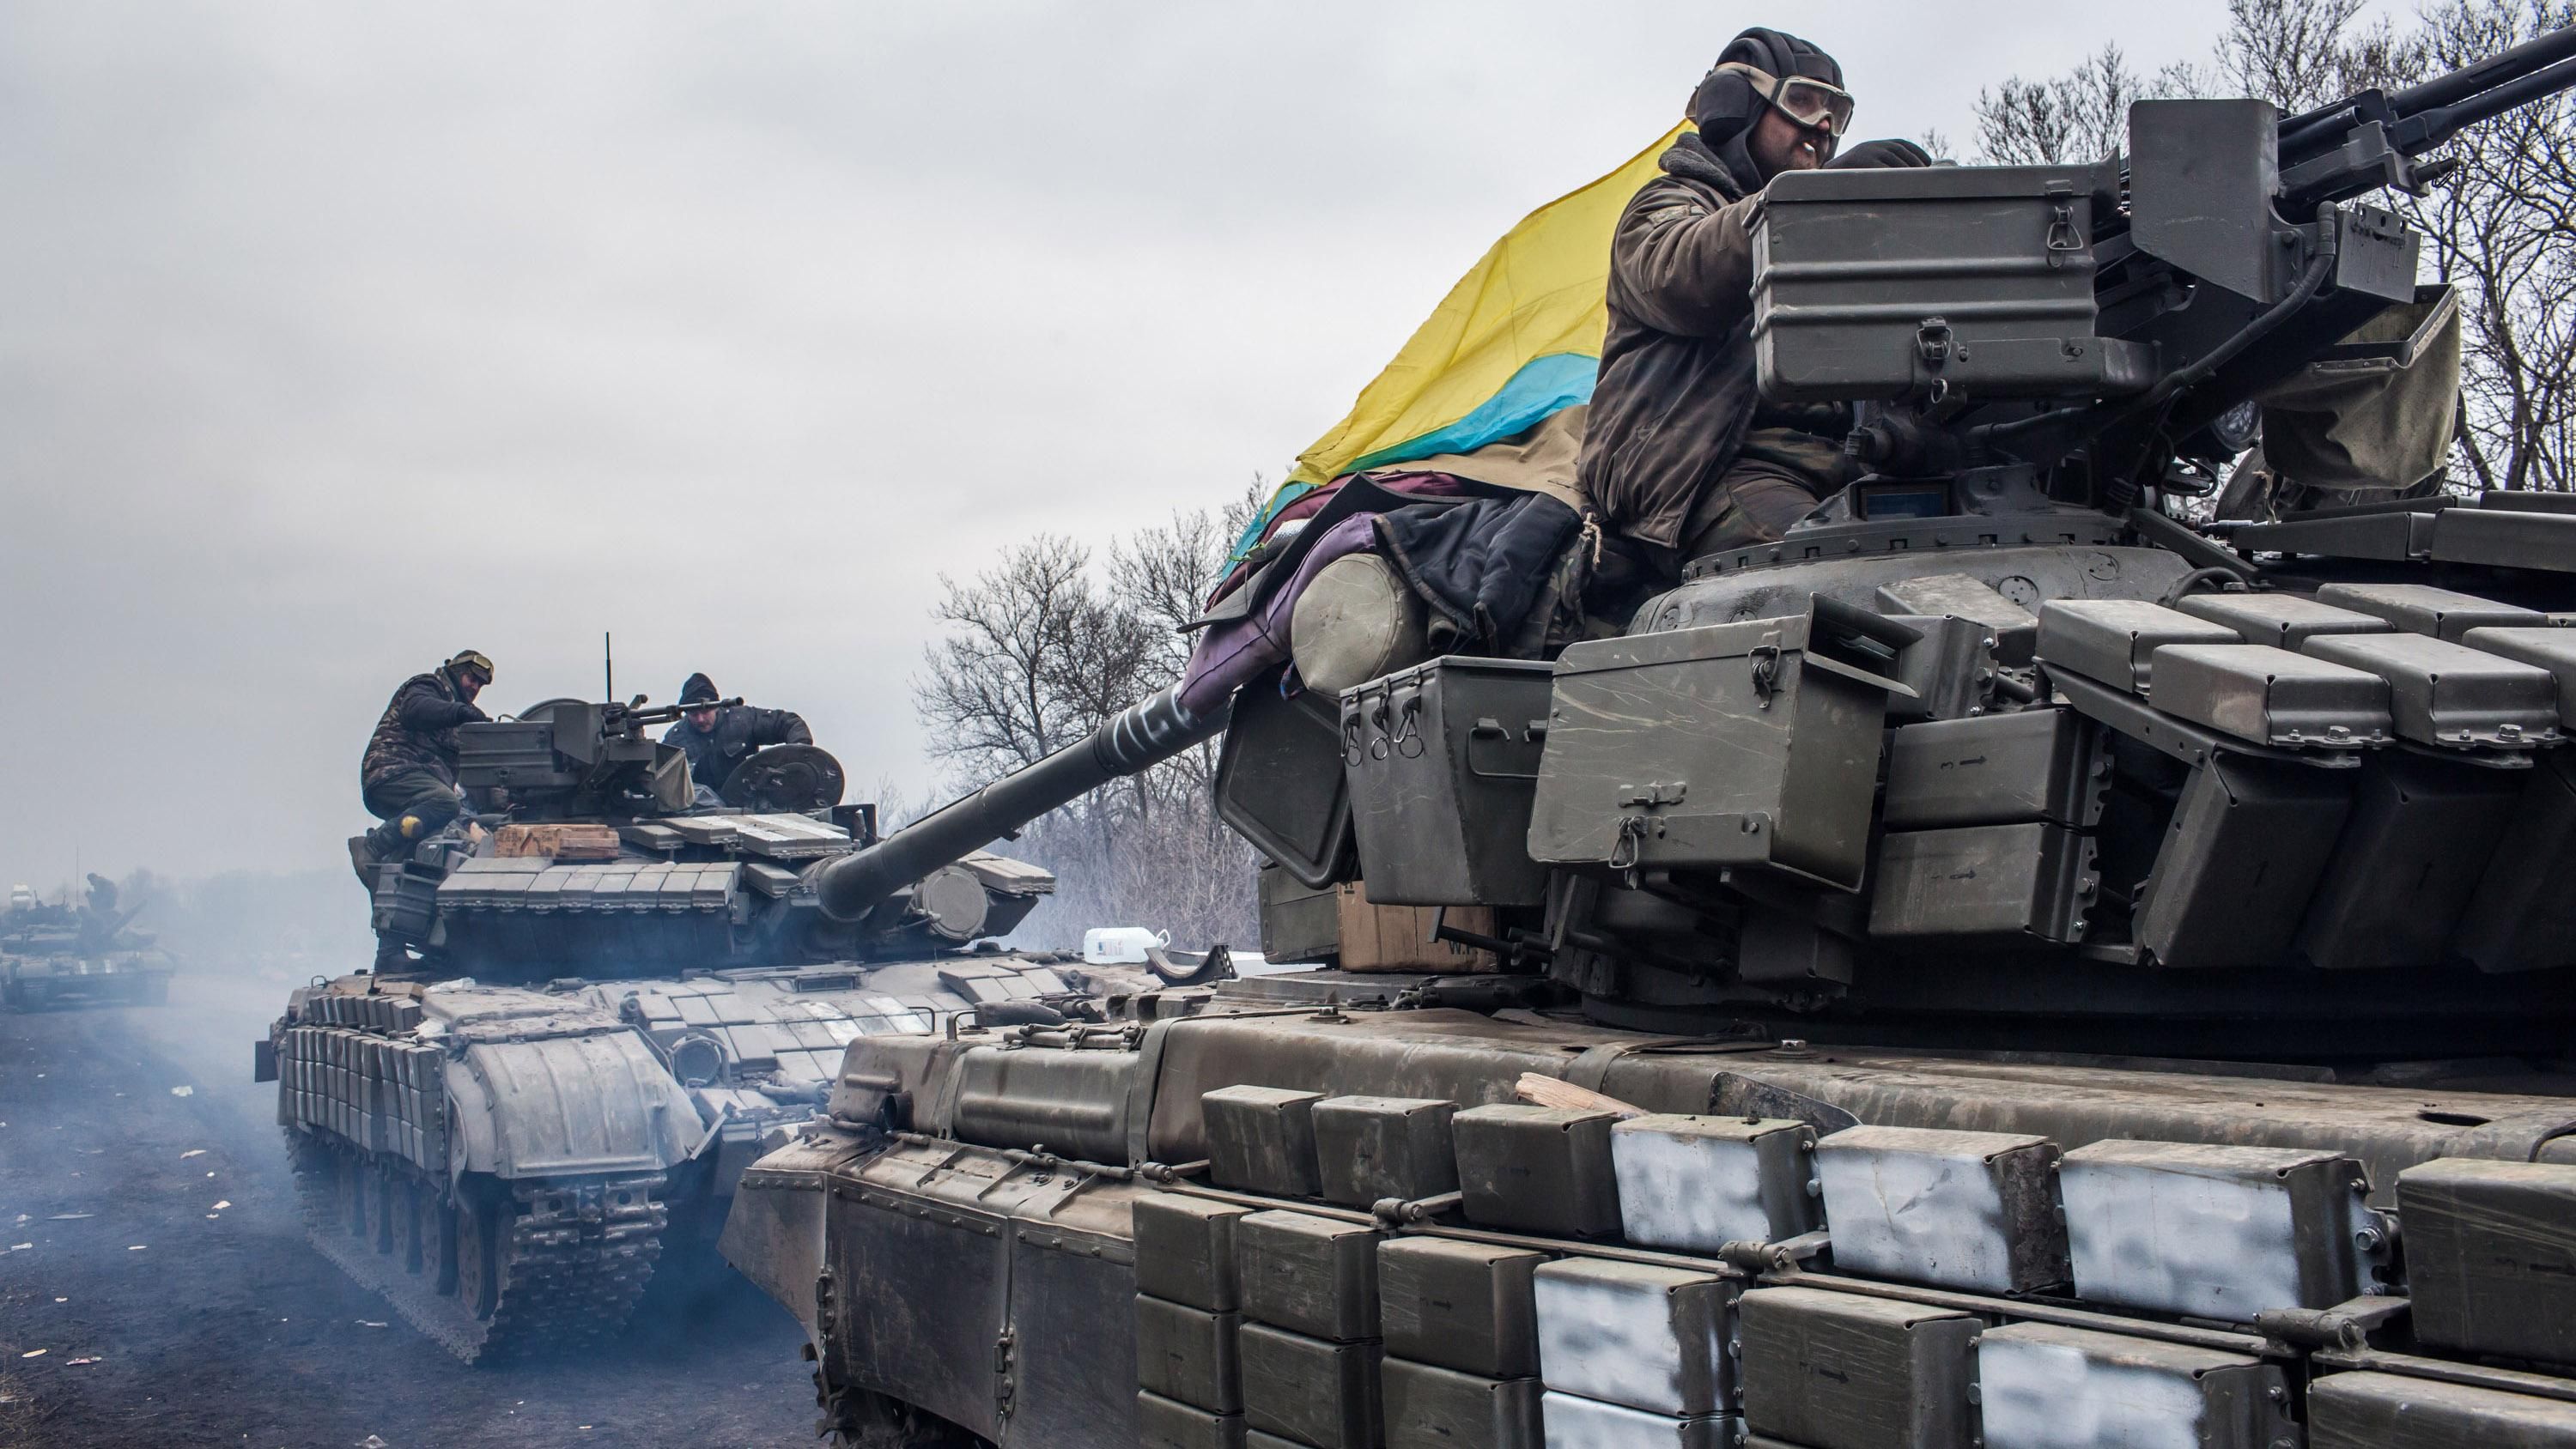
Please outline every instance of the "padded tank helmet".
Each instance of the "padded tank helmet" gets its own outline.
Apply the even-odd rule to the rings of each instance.
[[[1847,133],[1854,100],[1843,87],[1843,72],[1834,58],[1812,43],[1779,31],[1758,27],[1745,30],[1729,43],[1691,98],[1689,114],[1704,140],[1714,147],[1748,132],[1765,108],[1777,107],[1801,126],[1825,130],[1839,138]]]

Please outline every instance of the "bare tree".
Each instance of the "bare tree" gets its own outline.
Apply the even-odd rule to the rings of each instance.
[[[1103,574],[1083,547],[1050,535],[1007,550],[995,568],[964,582],[945,578],[936,616],[950,632],[926,651],[926,671],[915,687],[917,711],[962,787],[978,784],[1078,740],[1122,708],[1178,680],[1190,651],[1183,627],[1197,616],[1248,509],[1240,502],[1223,517],[1187,511],[1113,542]],[[1258,857],[1217,818],[1212,794],[1218,748],[1210,743],[1072,803],[1026,829],[1012,851],[1059,874],[1057,900],[1030,925],[1049,944],[1071,944],[1088,925],[1145,924],[1169,930],[1182,942],[1249,944],[1254,939],[1253,888]]]
[[[2405,210],[2433,239],[2428,260],[2435,277],[2460,289],[2464,330],[2462,470],[2482,488],[2566,490],[2576,486],[2576,169],[2576,104],[2563,95],[2464,132],[2448,150],[2460,168],[2425,197],[2406,201]],[[2415,38],[2428,69],[2453,69],[2576,21],[2576,0],[2453,0],[2427,12]]]
[[[2034,82],[2012,76],[1992,90],[1981,90],[1974,107],[1979,158],[1991,164],[2024,165],[2090,163],[2124,150],[2128,109],[2135,101],[2193,93],[2195,80],[2187,67],[2169,67],[2149,77],[2138,76],[2117,44],[2107,44],[2065,76]]]

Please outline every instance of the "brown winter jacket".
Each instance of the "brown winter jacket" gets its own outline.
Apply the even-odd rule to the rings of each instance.
[[[1758,404],[1751,329],[1752,229],[1762,195],[1695,135],[1688,135],[1658,159],[1666,175],[1648,184],[1630,201],[1614,232],[1608,292],[1609,323],[1578,476],[1611,531],[1670,549],[1678,549],[1696,496],[1733,462]]]
[[[448,671],[441,669],[411,677],[396,690],[369,740],[362,761],[362,787],[404,771],[427,770],[446,784],[455,784],[458,753],[455,726],[488,717],[477,706],[463,699]]]

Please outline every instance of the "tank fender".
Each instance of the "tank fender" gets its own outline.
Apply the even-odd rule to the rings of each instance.
[[[771,1151],[741,1175],[718,1242],[719,1253],[763,1291],[786,1308],[803,1324],[810,1344],[823,1345],[829,1337],[817,1288],[825,1264],[826,1216],[832,1174],[844,1168],[854,1171],[871,1146],[860,1138],[822,1130]]]
[[[527,1038],[467,1040],[445,1063],[445,1077],[455,1150],[450,1153],[450,1173],[480,1172],[511,1180],[571,1175],[661,1172],[691,1157],[706,1131],[685,1089],[671,1078],[644,1038],[623,1027]]]

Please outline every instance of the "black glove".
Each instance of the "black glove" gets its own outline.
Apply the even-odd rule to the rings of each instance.
[[[1933,159],[1923,147],[1912,141],[1892,138],[1862,142],[1839,154],[1827,164],[1827,169],[1902,167],[1925,167],[1933,164]]]
[[[470,701],[459,701],[455,706],[455,723],[488,722],[490,716],[475,703]]]

